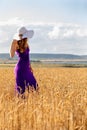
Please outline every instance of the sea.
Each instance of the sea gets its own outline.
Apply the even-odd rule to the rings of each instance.
[[[75,66],[73,65],[78,66],[87,66],[87,57],[69,54],[50,54],[36,53],[30,53],[30,60],[32,63],[36,63],[49,64],[59,65],[66,66]],[[18,59],[18,58],[15,54],[14,58],[10,58],[10,57],[9,53],[0,53],[0,64],[7,64],[11,63],[9,64],[16,63]]]

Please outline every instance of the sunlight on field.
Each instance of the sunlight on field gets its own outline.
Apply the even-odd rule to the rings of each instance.
[[[0,67],[0,130],[87,130],[87,68],[44,68],[46,67],[41,68],[35,67],[37,68],[33,68],[34,72],[35,75],[39,84],[39,94],[36,92],[31,92],[28,94],[27,90],[26,93],[26,99],[17,98],[15,95],[15,91],[14,87],[15,83],[15,79],[13,71],[15,69],[12,67]]]

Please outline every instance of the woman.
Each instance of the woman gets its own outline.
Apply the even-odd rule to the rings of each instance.
[[[10,57],[14,57],[16,51],[17,56],[18,54],[19,59],[15,67],[15,71],[16,83],[16,89],[18,92],[18,94],[22,94],[23,95],[25,91],[26,87],[30,88],[29,87],[29,86],[34,87],[35,90],[37,90],[38,85],[36,80],[33,74],[33,73],[30,63],[29,54],[29,50],[30,52],[29,46],[27,42],[28,42],[28,38],[32,38],[32,37],[34,33],[32,30],[28,30],[24,27],[21,27],[17,32],[15,36],[11,45],[10,53]]]

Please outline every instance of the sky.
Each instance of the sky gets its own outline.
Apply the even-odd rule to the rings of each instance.
[[[54,53],[59,54],[63,53],[66,54],[70,54],[87,55],[87,6],[87,0],[0,0],[0,53],[9,53],[10,48],[13,38],[14,35],[19,27],[24,26],[28,29],[33,29],[34,31],[34,35],[32,39],[29,39],[29,44],[31,52],[32,53]]]

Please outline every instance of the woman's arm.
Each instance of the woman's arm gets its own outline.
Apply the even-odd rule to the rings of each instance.
[[[14,57],[15,53],[15,52],[17,49],[17,41],[15,40],[14,39],[11,45],[10,52],[10,57]]]

